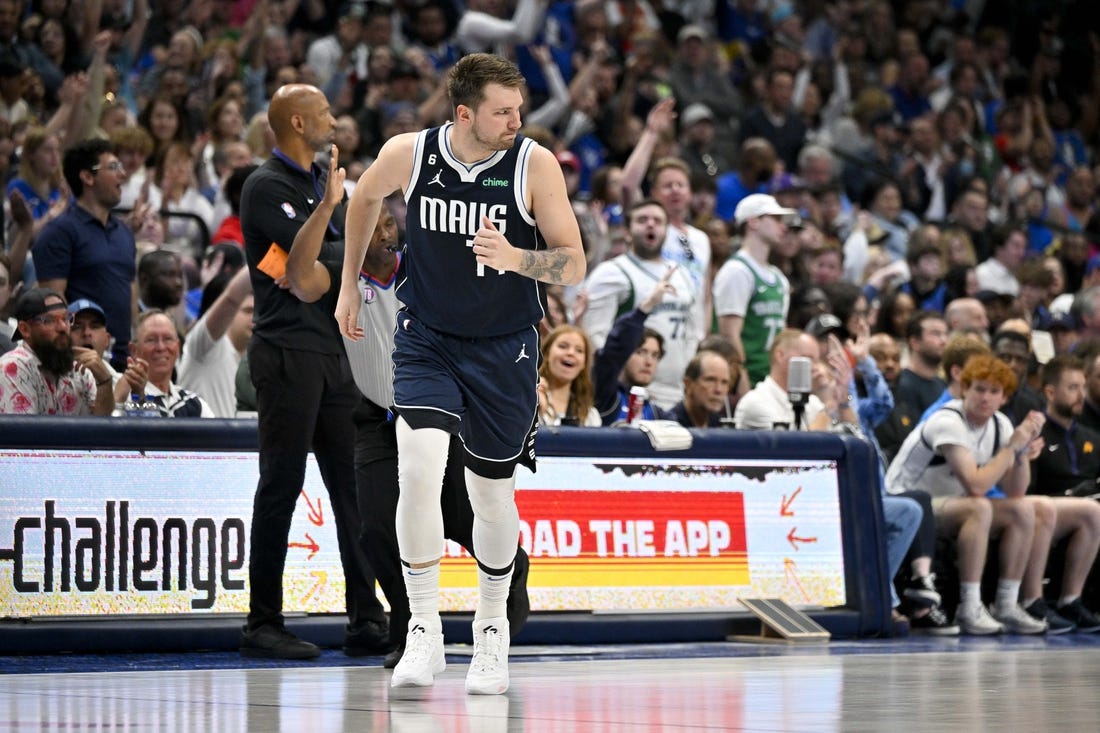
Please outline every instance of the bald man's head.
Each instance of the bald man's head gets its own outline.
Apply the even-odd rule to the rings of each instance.
[[[901,374],[901,355],[899,343],[890,335],[886,333],[875,333],[868,339],[868,352],[872,357],[883,376],[889,383],[893,384]]]
[[[945,311],[945,319],[948,325],[949,331],[956,332],[971,333],[977,335],[984,334],[988,337],[989,321],[984,307],[980,301],[974,298],[958,298],[949,303]]]
[[[326,150],[331,142],[334,129],[334,123],[327,99],[321,91],[312,85],[295,83],[284,85],[278,88],[272,97],[268,111],[268,119],[276,138],[276,143],[280,148],[285,149],[296,144],[296,140],[304,141],[315,152]]]

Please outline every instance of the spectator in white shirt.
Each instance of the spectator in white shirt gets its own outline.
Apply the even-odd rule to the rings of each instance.
[[[179,385],[205,396],[217,417],[232,418],[236,413],[235,377],[252,332],[253,297],[247,268],[242,268],[231,276],[224,274],[217,277],[208,284],[203,295],[205,309],[190,330],[183,347],[179,368]]]
[[[1014,227],[1000,227],[994,230],[992,238],[993,246],[993,256],[976,266],[976,273],[980,290],[993,292],[1014,297],[1018,296],[1020,287],[1015,275],[1016,271],[1023,259],[1027,246],[1027,233],[1021,229]]]

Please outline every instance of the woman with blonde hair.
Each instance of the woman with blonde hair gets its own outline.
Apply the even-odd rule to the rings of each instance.
[[[538,388],[539,406],[538,412],[539,424],[548,426],[567,425],[597,427],[602,424],[599,413],[594,406],[594,387],[591,374],[593,357],[591,342],[583,328],[570,324],[562,324],[553,329],[543,342],[541,349],[542,359],[539,371],[540,380]]]
[[[943,251],[946,264],[948,268],[960,265],[972,267],[978,264],[973,243],[969,234],[962,227],[950,227],[943,230],[940,239],[940,246]]]
[[[252,152],[254,162],[259,164],[270,158],[275,143],[274,134],[268,120],[267,111],[260,111],[251,117],[245,131],[245,140]]]
[[[34,235],[49,221],[63,213],[67,205],[67,198],[64,194],[64,180],[62,174],[60,141],[58,136],[43,127],[33,127],[26,133],[20,158],[19,175],[8,183],[6,192],[9,199],[16,190],[23,198],[34,220]]]

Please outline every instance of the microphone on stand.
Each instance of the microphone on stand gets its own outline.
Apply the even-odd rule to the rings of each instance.
[[[794,411],[795,419],[794,430],[801,430],[805,408],[812,390],[812,360],[807,357],[796,356],[790,358],[788,365],[787,387],[789,400]]]

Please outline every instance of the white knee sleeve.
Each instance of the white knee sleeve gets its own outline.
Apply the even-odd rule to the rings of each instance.
[[[396,530],[401,559],[412,564],[430,562],[441,558],[444,546],[444,532],[440,499],[450,440],[448,432],[434,428],[424,428],[413,430],[404,419],[399,417],[396,423],[398,450],[398,473],[400,492],[396,516]]]
[[[480,476],[466,469],[465,478],[472,508],[475,516],[473,530],[474,551],[480,563],[488,568],[501,569],[508,567],[512,562],[516,553],[519,535],[519,525],[518,510],[514,501],[515,485],[514,476],[507,479],[491,479]]]

